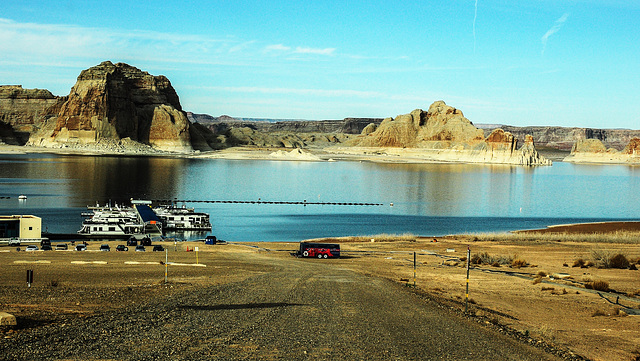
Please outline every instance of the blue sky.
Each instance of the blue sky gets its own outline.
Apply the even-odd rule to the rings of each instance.
[[[111,1],[4,1],[0,12],[0,84],[21,84],[27,88],[47,88],[57,95],[67,95],[80,71],[108,60],[127,63],[155,75],[166,75],[178,92],[184,110],[214,115],[298,119],[341,119],[347,117],[392,117],[419,108],[426,109],[438,99],[459,109],[474,123],[524,125],[550,125],[640,129],[640,0],[486,0],[396,1],[155,1],[151,2]]]

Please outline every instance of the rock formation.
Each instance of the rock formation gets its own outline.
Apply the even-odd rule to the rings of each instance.
[[[563,160],[567,162],[580,163],[610,163],[615,164],[640,163],[640,138],[632,138],[622,151],[612,148],[606,148],[602,141],[598,139],[587,139],[579,140],[573,145],[571,154]]]
[[[0,85],[0,140],[5,143],[15,145],[24,145],[32,132],[42,126],[43,121],[49,117],[57,114],[58,110],[65,98],[57,97],[47,90],[39,89],[24,89],[19,85]]]
[[[191,151],[190,134],[190,123],[182,109],[177,94],[167,78],[163,76],[154,76],[124,63],[114,64],[108,61],[82,71],[56,116],[30,137],[29,144],[48,146],[58,146],[67,144],[91,144],[106,140],[118,141],[122,139],[128,139],[149,145],[156,149],[171,151]]]
[[[640,138],[640,130],[618,129],[599,129],[589,128],[540,126],[520,127],[502,125],[499,127],[511,133],[520,141],[524,141],[527,135],[532,135],[537,146],[546,148],[570,151],[575,143],[580,140],[589,139],[596,139],[601,141],[605,147],[621,150],[625,147],[632,138]],[[488,135],[494,127],[490,129],[485,129],[485,135]]]
[[[534,146],[532,136],[527,137],[522,148],[517,149],[517,140],[512,134],[501,129],[496,129],[485,138],[483,130],[477,128],[457,109],[447,105],[442,101],[437,101],[430,106],[427,112],[417,109],[408,114],[386,119],[373,131],[369,133],[365,132],[360,136],[346,143],[351,146],[365,148],[384,148],[385,154],[393,154],[401,156],[421,157],[433,161],[444,161],[494,163],[529,165],[550,165],[550,161],[539,155]]]

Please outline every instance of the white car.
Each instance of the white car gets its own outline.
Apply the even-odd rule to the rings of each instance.
[[[34,245],[28,245],[25,250],[26,251],[37,251],[38,249],[38,247]]]

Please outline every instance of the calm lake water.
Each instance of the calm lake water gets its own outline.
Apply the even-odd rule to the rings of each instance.
[[[130,199],[239,200],[382,203],[382,206],[276,205],[186,203],[211,215],[214,236],[230,241],[298,241],[310,238],[333,236],[412,233],[427,236],[477,232],[497,232],[544,227],[548,225],[590,221],[640,219],[640,167],[611,165],[577,165],[559,162],[550,167],[520,167],[500,165],[440,164],[380,164],[364,162],[317,162],[186,159],[135,157],[73,156],[38,154],[0,155],[0,197],[11,197],[0,201],[0,214],[33,214],[43,218],[43,229],[57,233],[75,233],[82,224],[81,212],[96,202],[128,204]],[[207,234],[186,234],[187,239],[201,238]],[[25,202],[17,200],[20,193],[29,196]]]

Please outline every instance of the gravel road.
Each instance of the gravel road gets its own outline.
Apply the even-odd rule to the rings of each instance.
[[[74,317],[33,328],[0,341],[0,359],[5,360],[169,360],[304,360],[308,359],[341,360],[554,360],[559,358],[483,327],[410,292],[407,288],[387,280],[366,276],[344,269],[331,260],[274,258],[255,254],[253,261],[257,267],[268,271],[250,276],[242,281],[172,293],[149,300],[142,305],[99,312],[86,317]]]

